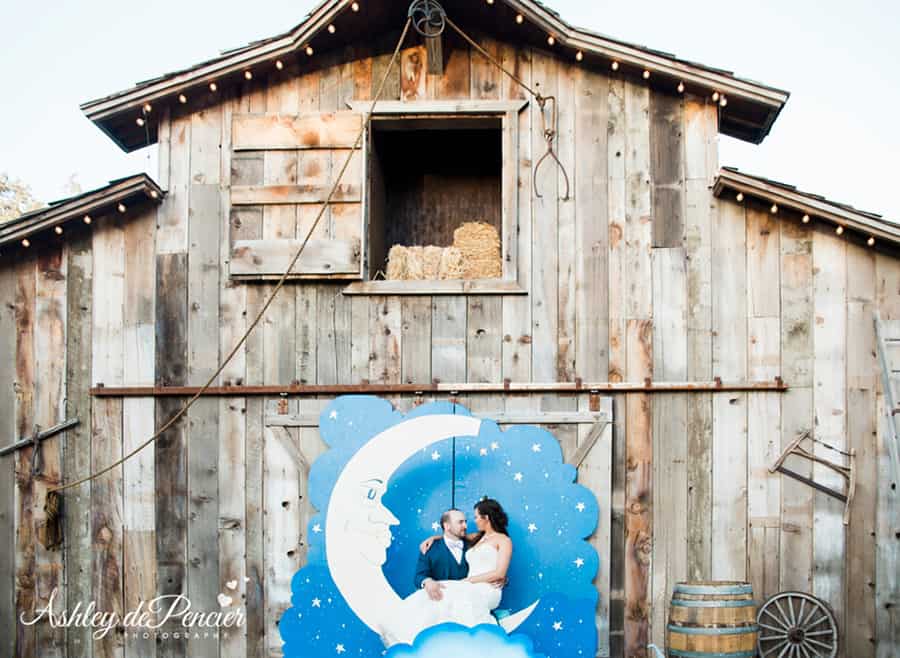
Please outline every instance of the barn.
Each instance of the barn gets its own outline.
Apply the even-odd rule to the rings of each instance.
[[[684,580],[748,581],[759,604],[784,591],[815,597],[833,617],[840,647],[814,655],[885,658],[900,655],[900,511],[896,416],[900,362],[900,226],[875,214],[718,163],[719,134],[761,144],[787,101],[789,93],[666,53],[577,28],[537,0],[453,0],[418,2],[324,0],[301,24],[279,35],[82,105],[83,113],[124,152],[157,145],[159,173],[122,179],[0,224],[0,583],[1,654],[11,656],[282,656],[279,623],[291,604],[291,579],[306,562],[315,509],[309,499],[311,465],[327,448],[319,433],[320,412],[340,396],[377,396],[404,413],[433,401],[457,403],[504,428],[534,424],[550,431],[600,508],[595,532],[597,656],[645,657],[649,642],[664,647],[673,587]],[[240,595],[246,620],[235,631],[173,640],[115,623],[104,635],[86,623],[27,623],[49,607],[127,613],[160,595],[185,594],[195,610],[220,610],[222,596]],[[461,227],[475,221],[496,238],[491,276],[390,276],[394,246],[451,248]],[[61,485],[62,508],[48,505],[48,494]]]

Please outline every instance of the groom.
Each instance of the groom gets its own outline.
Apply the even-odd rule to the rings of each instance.
[[[431,600],[438,601],[443,597],[442,591],[443,587],[439,581],[465,579],[468,574],[468,564],[465,560],[465,553],[468,547],[466,541],[467,522],[464,513],[455,509],[444,511],[441,517],[441,525],[443,529],[443,537],[433,543],[426,552],[419,553],[414,580],[416,588],[424,588]]]

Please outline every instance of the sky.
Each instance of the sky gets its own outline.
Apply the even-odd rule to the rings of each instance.
[[[894,0],[760,0],[745,2],[700,0],[621,2],[574,0],[544,0],[572,24],[722,69],[792,92],[790,100],[765,141],[757,146],[721,136],[719,163],[769,177],[900,222],[900,197],[894,193],[895,174],[893,156],[900,153],[900,123],[895,116],[900,103],[900,37],[900,4]],[[0,170],[30,185],[37,199],[45,202],[66,196],[72,178],[85,190],[142,170],[155,175],[155,146],[126,155],[80,112],[79,104],[132,86],[136,82],[203,61],[226,49],[282,32],[298,23],[319,0],[156,0],[150,4],[117,0],[48,0],[42,3],[0,0],[0,72]]]

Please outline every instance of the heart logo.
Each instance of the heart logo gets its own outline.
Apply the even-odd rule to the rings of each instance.
[[[235,590],[237,587],[237,580],[232,580],[227,582],[226,583],[226,587],[231,590]]]
[[[220,606],[220,607],[224,608],[230,606],[233,600],[232,597],[228,596],[223,593],[217,595],[217,600]]]

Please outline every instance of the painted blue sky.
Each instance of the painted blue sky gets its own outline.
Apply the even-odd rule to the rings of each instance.
[[[900,4],[889,0],[860,0],[850,3],[833,0],[760,0],[750,3],[698,0],[623,2],[572,0],[546,0],[571,23],[737,73],[793,92],[787,106],[763,146],[755,146],[721,137],[721,163],[759,173],[900,221],[900,200],[894,193],[894,154],[900,152],[900,126],[894,117],[900,98],[896,65],[900,58],[896,28],[900,23]],[[4,81],[0,112],[0,169],[30,184],[37,196],[45,202],[65,195],[65,186],[73,174],[85,190],[136,171],[156,172],[153,147],[127,156],[83,117],[77,105],[171,70],[197,63],[226,49],[283,31],[301,20],[318,0],[260,0],[250,3],[233,0],[158,0],[148,3],[101,0],[51,0],[40,4],[2,0],[3,36],[0,65]]]

